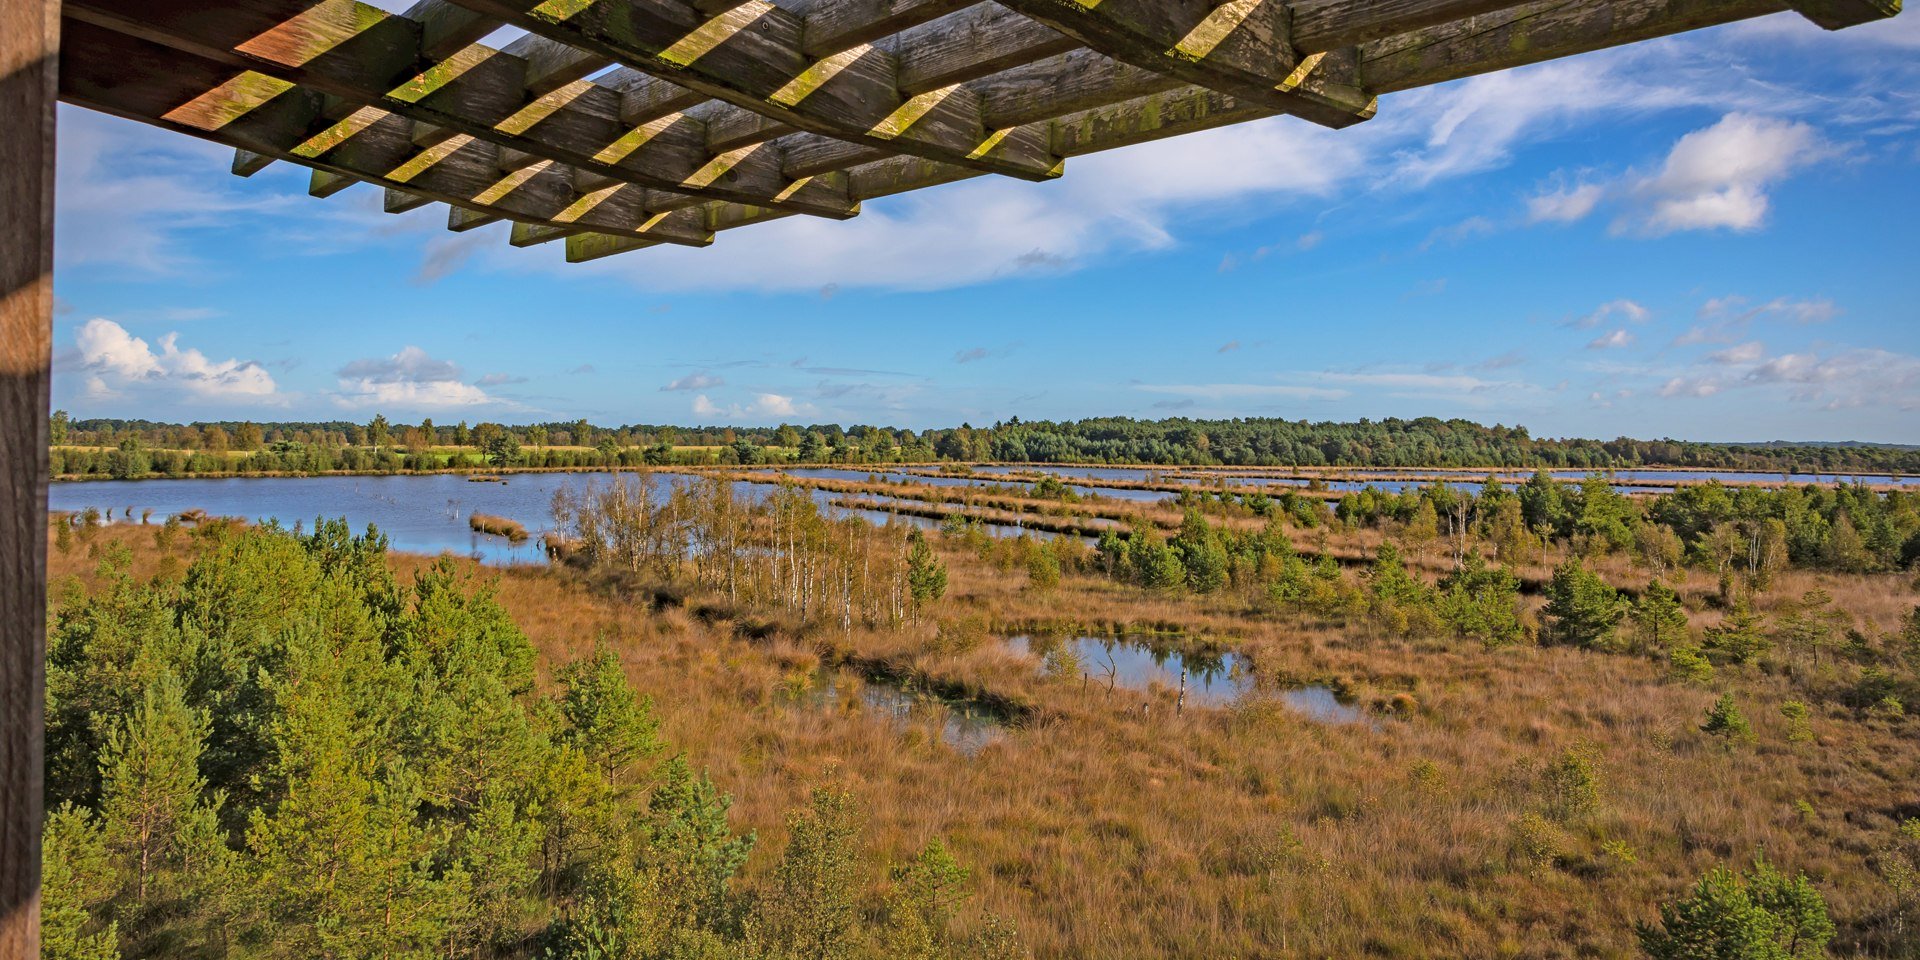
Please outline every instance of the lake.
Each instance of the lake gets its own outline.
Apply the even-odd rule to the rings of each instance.
[[[470,481],[466,475],[445,474],[370,476],[175,479],[57,482],[49,485],[50,510],[77,513],[92,507],[120,522],[136,521],[149,509],[154,523],[187,510],[201,509],[212,515],[310,526],[315,518],[344,517],[356,531],[375,524],[398,551],[431,554],[451,552],[496,565],[547,562],[538,537],[554,527],[550,506],[555,492],[636,477],[635,473],[509,473],[505,483]],[[891,522],[932,530],[939,526],[932,518],[829,507],[838,494],[813,489],[813,499],[832,515],[855,515],[879,525]],[[476,512],[506,517],[525,525],[532,537],[520,544],[470,531],[469,516]],[[777,489],[773,484],[735,481],[735,489],[756,501]],[[1053,536],[1045,532],[989,523],[987,531],[996,536]],[[660,472],[652,475],[666,482],[689,482],[691,475]]]

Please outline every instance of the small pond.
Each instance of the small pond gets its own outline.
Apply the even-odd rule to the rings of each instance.
[[[1250,666],[1241,656],[1228,652],[1212,652],[1178,645],[1169,641],[1139,637],[1022,635],[1008,638],[1008,648],[1040,659],[1045,669],[1056,674],[1084,676],[1092,683],[1108,683],[1119,689],[1146,690],[1157,685],[1177,692],[1185,674],[1187,703],[1202,706],[1221,706],[1232,702],[1253,685]]]
[[[977,704],[947,700],[899,681],[866,677],[850,671],[822,667],[811,674],[811,685],[802,696],[805,702],[822,709],[843,710],[854,704],[862,711],[878,716],[903,729],[915,726],[937,730],[941,741],[970,757],[1006,735],[1006,726],[998,716]]]

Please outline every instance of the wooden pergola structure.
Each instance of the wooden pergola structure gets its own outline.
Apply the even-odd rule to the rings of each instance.
[[[0,636],[0,859],[0,960],[37,956],[54,100],[58,99],[235,147],[234,172],[245,177],[278,160],[310,168],[316,197],[362,181],[380,186],[392,213],[444,202],[453,231],[509,220],[514,246],[564,240],[568,260],[583,261],[663,243],[707,246],[719,232],[792,215],[852,218],[862,201],[992,173],[1039,181],[1058,177],[1073,156],[1280,114],[1339,128],[1373,117],[1380,94],[1789,10],[1832,30],[1898,14],[1901,0],[704,0],[421,0],[401,15],[342,0],[0,0],[0,195],[8,237],[0,256]],[[480,42],[504,25],[526,33],[499,50]]]

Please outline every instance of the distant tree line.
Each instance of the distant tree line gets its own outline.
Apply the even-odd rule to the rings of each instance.
[[[1103,418],[1060,422],[1010,420],[992,425],[914,430],[882,426],[825,424],[760,427],[596,426],[583,419],[519,425],[493,423],[403,424],[377,415],[367,422],[199,422],[188,424],[109,419],[75,420],[61,410],[52,417],[53,475],[127,478],[160,475],[424,471],[493,466],[572,468],[738,464],[935,462],[939,461],[1230,466],[1626,468],[1651,465],[1785,472],[1920,473],[1920,448],[1843,443],[1814,445],[1705,443],[1671,440],[1536,439],[1524,428],[1431,418],[1340,423],[1257,418],[1221,420]]]

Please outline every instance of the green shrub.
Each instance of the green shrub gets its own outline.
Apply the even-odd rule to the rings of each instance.
[[[1815,739],[1811,726],[1809,709],[1805,703],[1797,700],[1790,700],[1781,704],[1781,713],[1788,726],[1787,740],[1794,743],[1811,742]]]
[[[1687,897],[1662,906],[1660,926],[1642,926],[1638,931],[1642,949],[1654,960],[1811,960],[1826,956],[1825,946],[1836,932],[1823,898],[1803,874],[1789,879],[1761,860],[1748,872],[1740,874],[1717,866],[1698,882]]]
[[[1678,682],[1703,686],[1713,681],[1715,672],[1712,664],[1698,647],[1684,645],[1673,648],[1669,655],[1669,677]]]
[[[1723,694],[1713,705],[1700,729],[1707,734],[1725,739],[1729,744],[1750,742],[1754,737],[1750,724],[1738,707],[1731,694]]]

